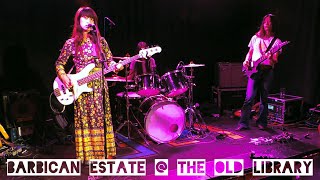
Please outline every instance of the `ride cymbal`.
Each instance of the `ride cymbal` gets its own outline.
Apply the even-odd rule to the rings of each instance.
[[[185,67],[190,68],[197,67],[201,67],[206,65],[204,64],[190,64],[182,66]]]

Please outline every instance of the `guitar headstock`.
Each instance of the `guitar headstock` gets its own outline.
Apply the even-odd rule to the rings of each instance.
[[[290,41],[285,41],[281,43],[280,42],[280,46],[282,46],[286,45],[290,43]]]
[[[157,53],[160,53],[162,51],[161,47],[157,46],[155,46],[155,47],[143,49],[139,51],[139,55],[141,58],[145,58],[150,57],[153,55]]]
[[[272,48],[272,50],[269,50],[273,53],[277,53],[275,52],[281,51],[279,50],[283,48],[282,47],[290,43],[290,41],[286,41],[282,42],[274,46],[276,47]]]

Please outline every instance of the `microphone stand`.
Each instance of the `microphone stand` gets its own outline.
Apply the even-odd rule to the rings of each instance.
[[[146,65],[150,66],[147,68],[150,68],[152,72],[152,86],[156,88],[158,88],[156,86],[157,84],[155,82],[155,70],[153,66],[154,66],[154,62],[151,66],[151,58],[148,58],[149,63]]]
[[[100,81],[102,85],[101,93],[102,95],[102,102],[103,114],[103,118],[104,132],[106,132],[106,114],[105,103],[106,105],[105,99],[106,101],[105,97],[106,93],[105,90],[107,86],[105,84],[104,72],[106,65],[105,67],[106,60],[105,55],[102,49],[101,48],[100,41],[97,36],[96,30],[95,29],[90,32],[92,32],[92,36],[96,39],[96,42],[99,48],[100,52],[97,52],[101,54],[100,55],[101,60],[99,59],[98,58],[98,62],[94,62],[97,64],[101,64],[101,69],[102,67]],[[107,157],[107,152],[106,145],[107,141],[105,133],[104,135],[104,155],[106,159]]]
[[[114,25],[116,24],[107,17],[104,17],[104,22],[103,20],[104,26],[103,24],[104,28],[104,31],[103,36],[106,37],[105,35],[106,29],[106,20],[108,20],[109,21],[110,31],[111,32],[112,27],[116,26]],[[109,34],[110,37],[111,35],[111,33],[107,33]]]

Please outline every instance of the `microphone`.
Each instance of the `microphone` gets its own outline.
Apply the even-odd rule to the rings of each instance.
[[[96,28],[95,24],[88,24],[87,27],[92,29],[89,30],[91,30],[90,33],[96,33]]]
[[[115,24],[112,20],[107,17],[104,18],[107,19],[110,23],[111,25],[115,26]]]
[[[181,62],[181,61],[177,64],[176,69],[177,71],[180,66]]]
[[[177,64],[176,69],[177,70],[179,70],[181,68],[181,64],[183,64],[183,62],[181,61]]]
[[[96,24],[88,24],[87,27],[94,29],[96,28],[95,25]]]

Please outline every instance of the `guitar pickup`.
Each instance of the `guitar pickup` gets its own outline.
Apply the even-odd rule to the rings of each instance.
[[[59,97],[61,94],[58,88],[56,88],[55,90],[54,88],[54,93],[56,97]]]

